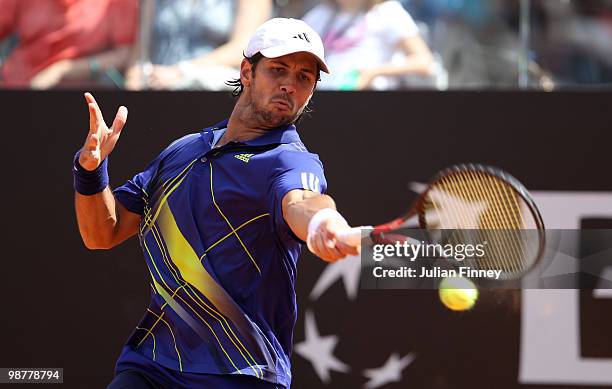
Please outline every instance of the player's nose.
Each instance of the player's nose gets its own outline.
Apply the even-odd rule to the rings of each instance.
[[[293,83],[289,82],[284,82],[280,87],[281,91],[288,94],[293,94],[296,90],[295,86]]]

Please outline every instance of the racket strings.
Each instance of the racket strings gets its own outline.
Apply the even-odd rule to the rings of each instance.
[[[497,230],[505,228],[503,221],[507,217],[499,210],[499,204],[494,204],[497,206],[488,206],[482,216],[479,228],[480,241],[493,242],[500,243],[491,245],[487,248],[491,251],[493,255],[485,256],[475,261],[476,267],[488,269],[496,266],[501,268],[505,271],[514,271],[511,261],[507,254],[512,243],[504,239],[496,239],[496,236],[490,236]],[[476,180],[481,178],[468,175],[469,179],[466,184],[468,188],[468,195],[472,201],[486,201],[489,205],[491,200],[495,201],[496,197],[490,192],[486,186],[482,187],[476,185]],[[498,259],[495,262],[494,258]]]
[[[516,271],[516,267],[510,256],[514,252],[516,248],[503,232],[497,230],[505,230],[508,226],[508,215],[503,212],[497,196],[490,191],[488,186],[484,185],[479,185],[482,181],[483,177],[470,174],[466,172],[466,180],[456,180],[462,182],[467,196],[470,200],[486,204],[486,208],[482,214],[478,228],[479,241],[483,242],[494,243],[488,246],[489,254],[473,261],[476,268],[492,269],[497,268],[509,273]]]
[[[480,221],[479,214],[483,212],[480,210],[471,209],[467,201],[457,201],[455,203],[460,212],[463,217],[462,223],[457,224],[458,220],[452,225],[468,228],[476,228],[476,232],[478,236],[478,240],[482,242],[486,241],[486,237],[481,232],[480,228],[482,228]],[[451,176],[441,182],[442,186],[447,193],[459,194],[463,198],[470,201],[472,204],[476,204],[478,199],[474,195],[474,188],[470,187],[468,182],[458,179],[454,176]],[[459,242],[465,242],[469,241],[469,237],[465,236],[467,231],[463,229],[457,229],[449,240],[453,244],[459,244]],[[486,212],[482,214],[482,221],[491,225],[489,216]],[[482,262],[488,262],[486,258],[482,258]],[[498,250],[495,246],[493,249],[496,251]],[[482,264],[476,263],[477,267]],[[484,263],[485,268],[488,265]],[[449,206],[447,201],[446,206]]]
[[[508,187],[492,177],[479,173],[478,176],[490,185],[483,186],[495,201],[495,210],[499,216],[500,220],[505,220],[507,223],[499,223],[499,226],[492,231],[492,234],[501,235],[500,240],[506,250],[500,250],[505,263],[510,265],[507,269],[509,273],[518,273],[525,265],[524,261],[525,255],[521,239],[521,230],[525,227],[518,203],[517,195],[512,191]],[[501,232],[494,230],[504,230]]]
[[[449,242],[455,244],[473,241],[475,234],[480,242],[488,241],[488,246],[484,256],[475,260],[476,268],[499,269],[510,275],[519,273],[526,268],[526,250],[523,232],[526,226],[521,205],[522,200],[512,187],[495,177],[483,172],[464,171],[445,176],[433,185],[424,203],[425,212],[432,212],[435,216],[428,227],[435,228],[458,230],[450,237]]]

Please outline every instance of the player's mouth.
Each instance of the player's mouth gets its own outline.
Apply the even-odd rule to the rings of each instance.
[[[285,100],[276,99],[271,101],[272,104],[283,109],[290,111],[292,110],[292,104]]]

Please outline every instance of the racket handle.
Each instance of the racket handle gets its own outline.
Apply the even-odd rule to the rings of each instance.
[[[337,237],[339,241],[350,246],[357,247],[361,246],[362,233],[362,229],[372,229],[372,226],[364,226],[360,227],[355,227],[339,233]]]

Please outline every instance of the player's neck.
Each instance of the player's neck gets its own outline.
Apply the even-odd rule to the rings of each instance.
[[[216,146],[221,146],[232,141],[238,142],[242,142],[252,140],[262,135],[267,131],[264,129],[252,128],[239,121],[234,121],[230,118],[228,122],[227,129],[224,135]]]
[[[248,141],[256,138],[264,134],[267,130],[263,128],[258,128],[257,126],[253,125],[248,116],[244,114],[244,110],[237,104],[228,120],[227,129],[224,135],[216,146],[221,146],[231,141],[240,142]]]
[[[224,135],[217,144],[217,146],[221,146],[232,141],[239,142],[243,142],[252,140],[266,133],[273,128],[262,124],[260,118],[256,115],[254,113],[248,102],[244,102],[241,98],[237,103],[228,121],[227,129]]]

